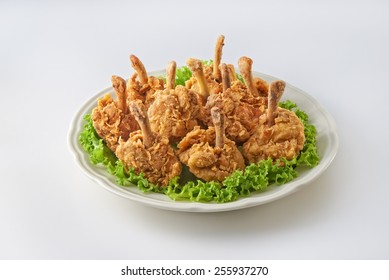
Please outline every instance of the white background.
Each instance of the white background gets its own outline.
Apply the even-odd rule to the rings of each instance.
[[[75,1],[0,1],[0,156],[0,259],[389,259],[389,180],[388,176],[389,144],[389,83],[389,5],[384,1],[195,1]],[[110,78],[113,74],[128,77],[132,72],[128,59],[130,52],[141,58],[148,70],[163,69],[172,58],[181,66],[190,57],[211,59],[216,38],[221,33],[226,37],[222,60],[235,63],[242,54],[252,57],[256,71],[279,77],[309,93],[325,107],[336,120],[340,143],[338,154],[331,166],[319,179],[299,192],[273,203],[238,211],[218,213],[181,213],[150,208],[114,195],[94,183],[79,170],[67,146],[67,133],[73,116],[87,99],[110,85]]]

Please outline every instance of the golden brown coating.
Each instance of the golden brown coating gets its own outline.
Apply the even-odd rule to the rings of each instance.
[[[135,173],[138,174],[143,173],[148,181],[162,187],[167,185],[171,179],[180,175],[182,167],[181,163],[178,159],[167,138],[152,133],[148,119],[145,106],[139,101],[130,103],[130,110],[140,124],[141,129],[130,134],[129,140],[125,141],[120,139],[116,152],[117,157],[125,164],[126,168],[134,168]]]
[[[247,142],[244,143],[243,148],[243,155],[249,163],[256,163],[261,160],[265,160],[269,158],[275,159],[284,158],[290,160],[298,156],[304,145],[305,140],[304,127],[302,123],[294,112],[278,107],[278,103],[285,88],[285,83],[282,81],[277,81],[270,84],[269,101],[269,106],[264,114],[260,117],[258,125],[254,133]]]
[[[117,76],[112,76],[112,83],[117,96],[117,101],[113,100],[109,93],[98,100],[97,107],[92,110],[92,118],[93,124],[97,133],[106,143],[109,148],[113,151],[115,151],[118,144],[119,137],[125,140],[127,140],[131,132],[139,129],[138,124],[132,115],[128,111],[126,100],[126,84],[125,80]]]
[[[167,185],[171,179],[181,174],[181,165],[169,143],[168,139],[164,138],[155,140],[152,146],[148,147],[144,145],[142,132],[139,130],[132,133],[127,141],[120,140],[119,146],[117,148],[116,153],[118,158],[124,163],[127,168],[133,168],[136,174],[144,173],[146,179],[152,183],[163,187]]]
[[[260,97],[266,97],[268,96],[269,84],[264,80],[258,77],[254,77],[253,80],[254,85],[257,90]],[[264,99],[265,101],[267,100],[265,99]]]
[[[228,139],[224,134],[224,122],[220,116],[220,110],[214,107],[213,118],[215,122],[215,127],[210,127],[206,130],[202,129],[198,126],[188,133],[178,145],[178,152],[180,160],[189,167],[189,170],[196,176],[206,181],[216,181],[221,182],[234,171],[238,169],[242,170],[245,168],[244,159],[234,142]]]
[[[256,125],[259,117],[265,109],[264,104],[261,104],[262,100],[258,97],[253,96],[249,94],[244,84],[237,79],[232,82],[231,81],[230,71],[228,65],[222,64],[222,81],[223,93],[211,94],[208,99],[205,108],[207,113],[204,122],[212,126],[212,121],[210,111],[215,106],[222,108],[226,118],[225,128],[227,137],[239,144],[247,141]]]
[[[221,107],[225,113],[226,117],[226,127],[225,129],[227,137],[237,143],[242,143],[246,141],[250,136],[258,121],[261,112],[256,108],[248,103],[242,102],[242,96],[234,92],[230,89],[227,89],[226,91],[220,94],[210,96],[206,105],[206,109],[208,110],[212,107],[217,106]],[[207,122],[208,124],[212,123],[209,115],[208,114]]]
[[[175,87],[176,62],[170,62],[167,68],[166,82],[166,89],[162,91],[157,92],[154,102],[149,107],[148,112],[151,128],[154,133],[162,136],[168,138],[171,143],[175,143],[182,139],[182,138],[198,124],[198,120],[201,108],[201,97],[196,93],[180,85]]]
[[[153,132],[169,139],[171,143],[179,142],[186,134],[199,124],[198,119],[200,111],[201,102],[196,93],[180,85],[179,85],[173,90],[166,90],[159,92],[154,101],[150,106],[148,110],[151,128]]]
[[[249,163],[256,163],[261,160],[265,160],[269,158],[276,159],[285,157],[286,159],[290,160],[298,156],[304,145],[305,139],[304,128],[301,122],[294,112],[282,108],[278,108],[278,114],[275,120],[275,125],[269,127],[263,115],[260,119],[260,124],[255,132],[245,144],[244,142],[242,153]]]

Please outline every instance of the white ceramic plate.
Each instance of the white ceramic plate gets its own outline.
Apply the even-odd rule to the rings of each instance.
[[[282,100],[288,99],[294,102],[303,110],[308,114],[311,123],[315,124],[317,131],[317,145],[319,154],[321,159],[319,165],[311,169],[303,168],[297,168],[298,177],[290,182],[280,186],[271,186],[264,192],[253,193],[248,197],[241,198],[236,201],[221,204],[213,203],[201,203],[186,201],[173,201],[166,195],[155,193],[144,193],[135,186],[123,187],[115,183],[115,178],[107,172],[104,167],[94,165],[90,162],[89,157],[80,144],[78,139],[85,123],[83,116],[91,111],[97,104],[97,99],[103,96],[107,93],[113,93],[112,87],[106,89],[87,100],[74,117],[70,126],[68,138],[68,143],[76,162],[84,173],[97,183],[112,192],[123,197],[154,207],[176,211],[199,212],[214,212],[235,210],[259,205],[271,202],[284,197],[299,190],[310,183],[325,171],[335,157],[338,147],[338,139],[335,122],[331,115],[313,98],[301,90],[289,84],[287,84]],[[270,82],[277,79],[274,77],[255,72],[254,75],[262,78]],[[164,71],[157,71],[149,74],[157,76],[164,74]]]

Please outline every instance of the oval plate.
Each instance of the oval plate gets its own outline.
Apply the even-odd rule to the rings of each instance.
[[[87,100],[75,115],[71,123],[68,138],[68,144],[70,149],[74,156],[76,162],[84,173],[94,181],[106,189],[118,195],[137,202],[150,206],[168,210],[194,212],[214,212],[236,210],[268,203],[282,198],[299,190],[310,183],[325,171],[331,163],[335,156],[338,148],[338,139],[335,122],[331,115],[313,98],[303,91],[287,83],[285,91],[281,100],[290,100],[298,105],[298,107],[308,114],[310,122],[315,125],[317,132],[317,145],[320,158],[320,163],[315,167],[310,169],[304,168],[297,168],[298,177],[290,182],[280,186],[269,186],[267,190],[263,192],[253,193],[248,197],[244,197],[232,202],[219,204],[215,203],[203,203],[187,201],[174,201],[164,194],[152,193],[144,193],[135,186],[128,186],[124,187],[116,184],[115,177],[108,173],[103,166],[94,165],[89,161],[89,156],[83,149],[79,141],[79,135],[85,124],[83,118],[85,114],[91,113],[92,109],[97,106],[97,99],[114,91],[112,87],[106,89]],[[269,82],[277,80],[277,78],[254,71],[253,75],[261,78]],[[165,75],[163,70],[150,73],[150,75],[159,76]]]

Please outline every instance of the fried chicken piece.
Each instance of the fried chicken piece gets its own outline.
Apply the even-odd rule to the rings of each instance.
[[[304,145],[305,139],[303,124],[294,112],[278,107],[278,103],[285,89],[285,82],[281,81],[271,82],[270,87],[268,101],[269,105],[266,113],[261,116],[259,120],[259,124],[254,133],[250,138],[243,146],[243,155],[249,163],[254,163],[271,158],[274,160],[281,158],[285,158],[290,160],[298,156]]]
[[[267,97],[268,95],[269,90],[269,86],[268,82],[264,80],[259,77],[254,77],[253,79],[254,85],[257,90],[260,97]],[[263,99],[266,101],[267,101],[267,99]]]
[[[148,76],[144,66],[140,59],[134,55],[130,55],[130,59],[132,67],[134,68],[135,72],[129,79],[127,85],[127,95],[130,100],[141,100],[148,108],[153,101],[154,101],[155,97],[155,92],[159,90],[164,90],[164,80],[153,76]]]
[[[230,67],[223,63],[221,67],[223,92],[218,94],[211,94],[208,98],[205,108],[207,114],[204,122],[211,126],[212,120],[210,112],[212,108],[216,106],[222,108],[226,118],[226,134],[228,138],[240,144],[248,140],[251,135],[253,129],[255,129],[259,117],[263,112],[264,109],[261,109],[254,105],[259,104],[258,98],[252,97],[247,97],[247,88],[237,79],[232,82],[233,77],[230,73]]]
[[[178,152],[181,162],[189,166],[189,170],[196,176],[206,181],[216,181],[221,182],[234,171],[238,169],[242,170],[245,168],[244,159],[234,142],[226,137],[224,131],[224,115],[220,108],[214,107],[211,111],[214,127],[210,127],[206,130],[202,129],[198,126],[186,135],[182,141],[178,145]]]
[[[154,101],[149,107],[148,112],[151,128],[154,133],[168,138],[171,143],[175,143],[182,139],[182,138],[198,124],[198,119],[201,107],[201,100],[198,94],[180,85],[175,87],[175,77],[176,63],[173,61],[167,66],[166,89],[162,91],[156,92],[156,96]]]
[[[103,98],[99,99],[97,107],[92,110],[92,117],[93,125],[97,133],[106,143],[109,148],[113,151],[115,151],[118,144],[118,139],[121,138],[127,140],[131,132],[139,129],[138,123],[130,113],[127,106],[126,85],[125,80],[117,76],[112,76],[111,80],[117,97],[117,101],[113,100],[110,94],[106,94]]]
[[[168,139],[159,135],[155,135],[151,130],[146,107],[142,102],[138,100],[130,103],[130,109],[141,129],[131,133],[129,139],[126,141],[120,139],[116,152],[117,157],[125,164],[126,168],[134,168],[135,173],[138,174],[143,173],[148,181],[161,187],[166,186],[171,179],[181,174],[182,166],[170,144]]]
[[[219,68],[220,66],[222,54],[222,49],[224,45],[224,41],[225,37],[221,34],[218,38],[215,46],[214,57],[212,64],[208,65],[204,65],[202,72],[203,72],[204,78],[210,93],[218,93],[222,92],[221,81],[221,72]],[[191,89],[197,92],[201,92],[202,90],[201,85],[197,82],[200,80],[196,77],[191,77],[185,84],[186,88]],[[187,61],[188,66],[194,75],[193,68]]]

